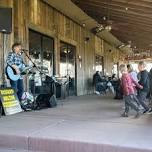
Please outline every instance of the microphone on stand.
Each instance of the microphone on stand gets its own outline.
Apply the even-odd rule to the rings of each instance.
[[[29,51],[25,49],[21,49],[21,54],[26,53]]]
[[[21,51],[25,52],[29,51],[26,49],[21,49]]]

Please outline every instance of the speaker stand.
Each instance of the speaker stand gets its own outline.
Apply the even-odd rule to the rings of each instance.
[[[6,33],[5,29],[2,33],[3,45],[2,58],[2,69],[3,67],[2,72],[2,82],[1,86],[2,88],[6,88],[7,87],[7,83],[5,77],[5,45],[6,47],[5,40],[6,35],[5,31]]]

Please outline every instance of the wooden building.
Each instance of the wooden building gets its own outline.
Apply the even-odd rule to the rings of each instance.
[[[123,53],[113,45],[106,41],[101,37],[94,34],[88,29],[74,19],[67,16],[62,11],[58,10],[50,5],[50,4],[43,0],[0,0],[0,7],[11,7],[13,16],[12,29],[12,33],[5,36],[5,49],[4,60],[3,57],[3,45],[2,34],[0,34],[0,69],[4,69],[3,64],[6,58],[7,54],[10,50],[13,43],[19,41],[23,44],[23,48],[28,49],[30,54],[33,58],[40,59],[41,63],[49,66],[50,74],[51,75],[55,74],[61,76],[71,75],[73,79],[75,86],[74,95],[83,95],[93,93],[92,78],[97,68],[102,71],[104,67],[104,72],[110,75],[112,74],[113,66],[119,64],[117,63],[124,59],[121,56]]]

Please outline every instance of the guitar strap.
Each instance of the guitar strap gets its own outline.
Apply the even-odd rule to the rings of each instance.
[[[8,80],[10,80],[10,79],[7,72],[7,67],[11,65],[9,65],[7,64],[5,68],[5,73]]]

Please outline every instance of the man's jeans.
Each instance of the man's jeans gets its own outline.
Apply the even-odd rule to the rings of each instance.
[[[22,96],[24,91],[23,83],[23,79],[18,79],[20,80],[14,81],[10,80],[11,87],[16,91],[19,101],[21,101]]]
[[[137,96],[139,104],[146,110],[147,110],[148,112],[149,108],[145,102],[146,102],[147,92],[140,91],[140,93],[139,91]]]

